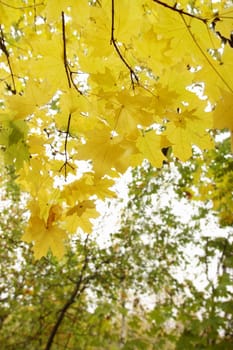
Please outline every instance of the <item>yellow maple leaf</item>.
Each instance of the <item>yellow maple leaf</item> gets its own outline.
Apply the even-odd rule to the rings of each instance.
[[[45,143],[45,139],[40,136],[36,135],[30,135],[28,139],[28,143],[31,156],[33,154],[40,155],[44,153],[45,149],[44,145]]]
[[[113,100],[108,102],[106,108],[113,117],[113,120],[111,120],[111,125],[114,130],[121,135],[127,136],[136,131],[139,125],[146,127],[150,125],[153,121],[153,116],[154,110],[153,99],[142,89],[138,89],[133,93],[127,90],[123,90],[119,92],[115,95]],[[110,113],[114,110],[114,114]]]
[[[160,135],[156,135],[155,131],[153,130],[152,130],[148,132],[144,132],[137,140],[136,145],[138,149],[141,153],[143,158],[149,160],[150,163],[155,167],[161,167],[166,158],[163,154],[161,150],[162,147],[163,149],[162,142],[162,136]]]
[[[108,127],[104,127],[98,129],[92,130],[86,133],[87,137],[87,142],[84,144],[78,146],[78,155],[80,159],[92,160],[93,166],[97,177],[101,177],[105,174],[108,174],[114,167],[118,172],[123,172],[127,169],[129,160],[129,155],[127,151],[128,150],[121,147],[122,137],[118,135],[112,135],[112,131]]]
[[[65,239],[67,239],[67,232],[59,226],[57,221],[61,216],[61,207],[58,205],[54,205],[50,207],[48,216],[46,220],[42,219],[38,216],[39,212],[39,208],[35,202],[34,207],[35,210],[30,217],[28,225],[22,237],[23,240],[29,243],[33,242],[33,249],[36,260],[47,254],[49,250],[56,256],[61,259],[64,254],[65,249],[64,247]]]
[[[57,91],[59,86],[62,89],[66,89],[68,86],[68,82],[65,67],[63,47],[63,44],[61,35],[51,35],[51,33],[45,33],[44,37],[36,37],[32,40],[31,44],[33,52],[33,59],[31,59],[29,67],[30,76],[34,77],[34,79],[42,81],[47,84],[46,94],[53,95]]]
[[[75,89],[69,89],[68,91],[64,91],[59,100],[59,113],[56,114],[55,119],[56,127],[60,130],[66,130],[69,116],[70,116],[69,132],[73,136],[79,136],[84,133],[88,130],[94,129],[98,120],[95,116],[95,108],[96,104],[94,99],[94,97],[90,103],[89,99],[86,96],[78,94]],[[89,111],[92,110],[91,116]]]
[[[64,0],[56,0],[56,2],[52,1],[47,1],[47,4],[45,8],[45,12],[47,20],[53,22],[60,22],[61,20],[61,12],[66,10],[66,8],[70,5],[70,1]]]
[[[76,16],[72,16],[72,21],[75,29],[77,29],[80,31],[87,25],[90,15],[90,3],[86,0],[80,0],[78,1],[74,0],[70,0],[68,1],[69,5],[67,5],[72,7],[73,13],[74,13],[78,14]]]
[[[87,50],[95,57],[99,57],[108,56],[113,52],[113,50],[110,44],[110,38],[105,35],[111,27],[111,9],[109,1],[103,0],[101,6],[90,6],[90,13],[89,20],[86,24],[85,29],[82,34],[84,39],[87,46]],[[98,42],[98,45],[95,43]]]
[[[84,232],[89,233],[92,231],[92,224],[90,220],[95,218],[99,216],[99,214],[96,210],[95,205],[92,200],[84,200],[68,210],[66,214],[66,218],[64,222],[64,226],[67,231],[72,234],[73,233],[77,232],[77,228],[81,228]]]
[[[45,164],[44,159],[36,157],[37,158],[31,158],[29,162],[25,162],[22,168],[20,169],[19,174],[17,181],[24,190],[30,193],[32,197],[37,198],[40,192],[42,198],[45,197],[45,192],[53,188],[53,180],[49,174],[49,168],[50,170],[49,164]],[[41,164],[43,165],[41,169]]]
[[[46,226],[47,228],[51,228],[54,223],[55,222],[61,218],[62,214],[62,209],[60,205],[56,204],[57,205],[52,205],[49,210],[49,214],[47,219]]]
[[[50,100],[52,96],[48,90],[48,83],[44,82],[29,81],[22,95],[15,95],[7,97],[6,100],[10,110],[14,113],[14,119],[22,119],[30,115],[39,107],[40,107]],[[47,94],[44,94],[45,89],[47,92]]]
[[[217,103],[215,109],[213,113],[214,124],[214,128],[221,129],[227,128],[232,131],[233,131],[233,93],[222,89],[221,93],[221,97],[219,101]]]
[[[192,155],[192,145],[196,145],[203,149],[209,149],[213,147],[213,143],[210,137],[207,133],[206,129],[212,126],[211,120],[208,114],[206,113],[201,117],[197,114],[195,114],[196,110],[195,109],[190,111],[189,110],[179,111],[169,114],[170,122],[166,124],[166,129],[164,134],[172,145],[174,155],[182,161],[187,161]]]
[[[9,28],[9,31],[12,24],[13,23],[17,23],[18,21],[19,15],[19,11],[9,11],[9,7],[13,9],[15,6],[15,8],[19,7],[19,4],[18,0],[11,0],[11,3],[3,2],[0,3],[0,23],[4,23],[4,27],[7,27],[7,31]],[[20,10],[20,14],[21,16],[21,12]],[[22,3],[20,4],[21,6],[22,4]]]
[[[141,28],[137,25],[139,24],[142,17],[142,6],[144,5],[142,1],[136,1],[132,2],[131,0],[123,0],[119,1],[115,1],[115,20],[116,26],[115,30],[116,34],[115,33],[116,37],[119,41],[123,38],[124,38],[124,42],[126,43],[132,39],[132,34],[131,30],[133,26],[134,30],[134,36],[135,36],[139,33],[137,33]]]
[[[65,186],[64,190],[61,192],[60,197],[64,199],[69,206],[73,206],[77,201],[81,202],[94,195],[101,199],[103,199],[109,196],[112,197],[115,195],[113,191],[110,190],[110,187],[113,186],[114,182],[112,179],[102,178],[98,178],[94,176],[94,175],[90,173],[85,173],[80,179],[76,180]]]

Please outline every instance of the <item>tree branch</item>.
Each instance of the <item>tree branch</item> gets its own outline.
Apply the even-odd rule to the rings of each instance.
[[[73,76],[72,76],[74,72],[72,72],[69,65],[67,55],[66,44],[66,40],[65,21],[65,15],[63,11],[62,11],[61,15],[62,19],[62,31],[63,49],[63,56],[64,66],[68,82],[69,89],[70,88],[73,86],[77,92],[81,95],[84,94],[80,90],[77,85],[74,81]]]
[[[70,78],[69,67],[67,57],[66,45],[66,41],[65,24],[65,16],[63,10],[62,13],[62,30],[63,48],[63,56],[64,66],[66,73],[69,88],[71,88],[71,82]]]
[[[181,12],[181,17],[193,41],[205,59],[211,67],[216,74],[229,90],[231,92],[233,92],[232,88],[230,86],[227,82],[222,76],[216,68],[212,63],[198,42],[195,38],[190,28],[190,27],[186,21],[183,14]]]
[[[62,32],[63,52],[63,61],[68,83],[68,86],[71,90],[72,86],[73,86],[77,92],[82,96],[82,92],[80,91],[73,78],[73,73],[70,68],[69,65],[67,56],[66,37],[65,19],[65,15],[63,11],[61,12],[62,24]],[[68,119],[66,133],[64,149],[65,155],[65,161],[61,168],[60,167],[59,171],[62,171],[63,167],[65,170],[65,180],[67,177],[67,166],[68,166],[73,169],[74,169],[70,164],[68,160],[68,154],[67,149],[69,133],[71,120],[72,115],[70,112]]]
[[[184,15],[189,17],[194,18],[200,21],[201,21],[206,24],[207,23],[209,19],[200,17],[201,16],[197,16],[185,11],[182,9],[177,8],[177,6],[176,5],[172,6],[159,0],[151,0],[154,2],[158,4],[158,5],[162,5],[162,6],[171,10],[177,12],[181,15]]]
[[[54,341],[54,339],[62,322],[65,317],[67,312],[70,307],[75,301],[76,298],[80,296],[85,289],[86,288],[86,284],[83,284],[85,272],[88,266],[89,258],[87,248],[87,246],[89,235],[87,235],[84,244],[85,253],[85,257],[83,265],[78,279],[71,295],[60,311],[59,315],[56,322],[53,327],[51,332],[44,350],[50,350]],[[87,283],[87,279],[86,282]]]
[[[113,44],[114,47],[116,52],[121,60],[130,72],[130,77],[131,79],[132,85],[134,88],[135,82],[138,83],[139,83],[139,79],[135,72],[123,56],[117,44],[117,41],[115,37],[115,2],[116,1],[112,0],[111,13],[111,38],[110,43]]]
[[[229,234],[228,237],[224,239],[224,243],[220,258],[219,258],[217,266],[217,275],[219,278],[220,274],[225,272],[225,267],[223,266],[224,258],[226,257],[227,245],[228,247]],[[222,272],[221,271],[221,267],[222,268]]]
[[[222,81],[229,90],[229,91],[233,92],[232,88],[230,86],[215,67],[210,60],[195,38],[190,28],[190,26],[187,22],[185,17],[189,17],[200,21],[206,24],[210,21],[211,21],[211,18],[205,18],[195,15],[177,7],[176,5],[172,6],[160,0],[152,0],[153,2],[179,14],[180,14],[181,17],[192,39],[199,50],[205,59],[211,67],[213,70]],[[212,19],[212,23],[210,23],[214,26],[216,19]],[[222,40],[221,34],[215,31],[215,33],[219,35]],[[227,40],[231,46],[231,41]]]

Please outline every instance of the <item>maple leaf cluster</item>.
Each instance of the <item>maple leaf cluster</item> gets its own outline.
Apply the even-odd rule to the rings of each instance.
[[[41,257],[50,249],[59,257],[63,255],[65,239],[79,228],[87,232],[92,231],[92,219],[98,215],[95,208],[96,199],[115,195],[110,189],[114,182],[113,178],[123,173],[131,166],[139,165],[146,158],[154,167],[161,167],[167,158],[163,150],[169,148],[173,157],[182,161],[188,160],[192,155],[192,148],[195,144],[201,151],[215,146],[209,132],[215,128],[227,128],[233,132],[232,115],[233,68],[232,31],[232,5],[225,1],[215,1],[208,4],[197,1],[193,5],[187,0],[178,2],[153,0],[107,0],[91,1],[85,0],[33,1],[14,0],[9,4],[0,1],[0,70],[1,88],[0,115],[1,128],[0,137],[2,162],[6,164],[13,163],[18,171],[18,181],[24,190],[31,194],[27,204],[31,214],[23,239],[34,242],[35,257]],[[83,160],[88,164],[84,172],[81,164]]]

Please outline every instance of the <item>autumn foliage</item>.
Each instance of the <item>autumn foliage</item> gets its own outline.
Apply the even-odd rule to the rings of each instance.
[[[34,252],[37,259],[45,255],[49,249],[59,258],[64,254],[64,240],[78,229],[92,232],[92,219],[98,216],[95,206],[96,199],[115,195],[111,188],[114,183],[114,178],[125,172],[129,167],[138,165],[147,158],[154,167],[161,167],[168,159],[163,150],[169,148],[170,156],[184,162],[192,156],[192,148],[195,144],[201,151],[214,147],[214,130],[226,128],[233,132],[232,104],[233,90],[233,46],[232,27],[233,5],[231,1],[203,2],[199,1],[121,0],[58,0],[13,0],[9,2],[0,1],[0,72],[1,85],[0,116],[1,127],[0,138],[2,163],[16,165],[18,176],[18,182],[23,190],[29,194],[27,204],[30,216],[23,240],[34,241]]]

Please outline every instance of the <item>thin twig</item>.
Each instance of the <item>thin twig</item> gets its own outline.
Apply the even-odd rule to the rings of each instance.
[[[188,16],[189,17],[194,18],[200,21],[201,21],[206,24],[207,23],[209,19],[198,16],[195,15],[185,11],[182,9],[177,8],[176,6],[172,6],[159,0],[151,0],[154,2],[173,11],[173,12],[177,12],[182,15]]]
[[[8,66],[10,71],[11,79],[13,87],[12,89],[11,85],[7,84],[7,88],[14,94],[16,94],[16,88],[13,71],[12,68],[10,60],[10,55],[8,51],[5,43],[5,39],[2,27],[0,24],[0,48],[4,54],[6,58]]]
[[[174,12],[175,12],[179,13],[191,37],[197,47],[206,60],[213,70],[226,86],[231,92],[233,92],[232,88],[230,86],[227,82],[222,76],[212,63],[210,59],[208,57],[195,38],[190,28],[190,25],[186,22],[186,18],[187,16],[200,21],[207,25],[208,21],[212,20],[210,19],[212,18],[204,18],[190,13],[176,7],[177,6],[172,6],[160,0],[151,0],[154,2]],[[216,34],[220,34],[218,33],[216,32]]]
[[[69,89],[70,88],[73,86],[77,92],[81,95],[83,95],[82,91],[80,90],[74,80],[72,75],[75,73],[71,71],[71,70],[68,62],[66,44],[66,36],[65,19],[65,15],[63,11],[62,11],[61,15],[62,19],[62,31],[63,49],[63,56],[64,66],[68,82]]]
[[[111,38],[110,43],[113,44],[114,48],[121,60],[130,72],[130,76],[132,84],[133,88],[136,80],[136,83],[139,83],[139,79],[135,72],[123,56],[117,44],[117,41],[115,37],[115,2],[116,1],[112,0],[111,15]]]
[[[213,289],[213,281],[210,279],[209,274],[209,265],[208,261],[209,249],[209,239],[207,236],[206,241],[206,243],[204,247],[205,251],[205,257],[204,255],[205,262],[204,260],[205,266],[205,270],[206,278],[208,282],[211,286]]]
[[[67,56],[66,37],[65,16],[64,12],[62,10],[61,14],[62,22],[62,32],[63,52],[63,58],[64,66],[67,78],[68,84],[69,89],[73,88],[71,87],[73,86],[77,92],[82,96],[82,92],[80,91],[73,78],[73,73],[70,68],[69,65]],[[65,161],[59,171],[62,171],[63,167],[65,170],[65,180],[67,177],[67,166],[68,166],[73,169],[75,168],[69,163],[68,158],[68,153],[67,149],[68,143],[68,138],[70,134],[69,129],[70,131],[70,126],[72,114],[70,112],[68,119],[66,133],[64,149],[65,157]]]
[[[63,55],[64,65],[68,82],[68,85],[70,89],[71,87],[71,82],[70,78],[69,67],[67,57],[66,45],[66,41],[65,24],[65,16],[63,10],[62,12],[62,31],[63,47]]]
[[[34,27],[36,33],[36,23],[37,13],[35,0],[33,0],[33,9],[34,23]]]
[[[65,180],[67,177],[67,166],[68,166],[74,170],[74,167],[69,163],[68,156],[67,145],[68,147],[68,138],[70,134],[70,127],[72,114],[70,112],[68,119],[66,132],[64,148],[65,157],[65,161],[63,165],[62,166],[59,171],[62,171],[63,167],[65,170]]]
[[[223,265],[224,259],[226,256],[227,248],[228,246],[229,234],[228,237],[224,239],[224,243],[220,258],[219,258],[217,266],[217,277],[219,277],[221,272],[221,266],[222,268],[222,273],[226,272],[224,271],[224,267]]]

